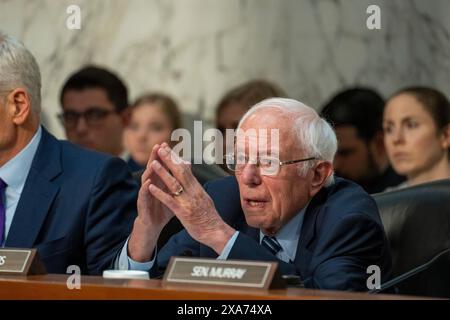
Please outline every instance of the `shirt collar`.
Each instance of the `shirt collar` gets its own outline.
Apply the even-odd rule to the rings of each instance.
[[[126,150],[122,152],[118,157],[125,161],[126,163],[129,159],[130,161],[131,155],[131,154]]]
[[[304,215],[309,204],[309,201],[306,206],[285,225],[277,232],[274,236],[277,240],[290,259],[293,261],[295,258],[298,243],[300,236],[301,229],[303,222]],[[265,234],[260,230],[260,244]]]
[[[0,178],[6,183],[8,187],[15,190],[20,193],[23,188],[27,177],[34,157],[40,142],[42,134],[42,130],[40,126],[37,131],[31,140],[24,149],[23,149],[15,156],[2,166],[0,168]]]

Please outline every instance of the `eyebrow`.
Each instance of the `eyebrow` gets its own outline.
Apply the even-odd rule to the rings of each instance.
[[[102,110],[113,111],[115,110],[111,110],[107,107],[105,106],[94,105],[87,107],[84,112],[91,110]],[[69,106],[70,107],[65,108],[64,111],[69,112],[78,112],[77,108],[73,107],[73,108]]]
[[[417,120],[417,118],[418,117],[409,115],[407,116],[406,116],[402,118],[401,118],[400,122],[404,122],[410,120]],[[393,123],[394,121],[389,119],[387,120],[383,120],[383,124]]]

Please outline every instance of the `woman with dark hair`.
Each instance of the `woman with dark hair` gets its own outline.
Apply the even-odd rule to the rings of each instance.
[[[449,155],[450,141],[450,103],[442,93],[434,89],[425,87],[410,87],[399,91],[388,100],[384,111],[383,122],[384,140],[389,158],[396,172],[407,177],[407,181],[395,188],[411,186],[436,180],[450,178],[450,159]]]

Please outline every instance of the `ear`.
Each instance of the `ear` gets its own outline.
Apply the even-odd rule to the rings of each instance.
[[[122,110],[120,114],[123,126],[125,128],[129,125],[131,118],[131,109],[132,108],[128,107],[123,110]]]
[[[328,177],[332,175],[333,173],[333,166],[331,162],[325,161],[321,161],[313,168],[312,173],[312,178],[310,192],[310,196],[312,197],[320,191],[324,185]]]
[[[450,149],[450,124],[443,129],[442,130],[442,135],[441,133],[442,139],[442,147],[445,149]]]
[[[8,94],[7,98],[7,102],[8,108],[11,113],[11,117],[14,124],[19,125],[23,125],[29,118],[32,112],[31,105],[31,100],[26,90],[22,88],[17,88]]]
[[[382,131],[378,131],[371,140],[369,144],[372,152],[372,154],[376,154],[381,155],[386,153],[385,148],[383,132]]]

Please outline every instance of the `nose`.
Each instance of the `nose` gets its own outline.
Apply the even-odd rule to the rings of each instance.
[[[77,122],[75,128],[76,132],[79,134],[85,133],[88,129],[88,126],[84,117],[80,117]]]
[[[259,172],[259,168],[254,164],[247,164],[244,168],[241,173],[243,183],[250,186],[253,186],[261,184],[261,176]]]
[[[405,142],[405,136],[403,131],[402,128],[398,128],[400,129],[395,129],[393,133],[392,134],[392,141],[394,145],[397,145]]]
[[[144,143],[147,141],[148,134],[145,130],[141,129],[142,130],[138,130],[136,134],[136,138],[139,142]]]

